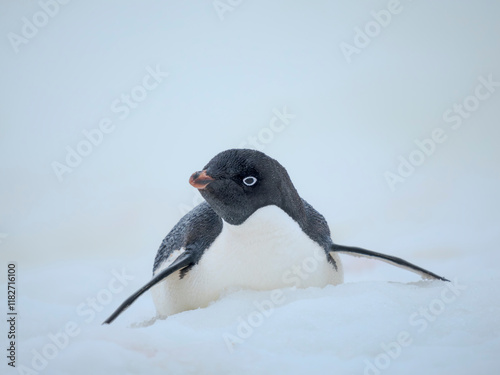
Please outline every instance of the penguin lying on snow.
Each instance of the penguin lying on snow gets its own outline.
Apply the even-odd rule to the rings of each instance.
[[[259,290],[269,290],[295,285],[305,288],[340,284],[343,280],[343,270],[338,253],[379,259],[417,273],[426,279],[448,280],[399,258],[359,248],[333,244],[328,225],[323,216],[298,195],[285,168],[275,160],[258,151],[242,149],[234,149],[219,153],[201,171],[193,174],[189,181],[201,194],[206,201],[193,209],[178,222],[162,242],[155,259],[152,280],[127,299],[104,323],[110,323],[142,294],[151,288],[158,316],[163,317],[187,310],[206,306],[218,298],[225,289],[237,287]]]

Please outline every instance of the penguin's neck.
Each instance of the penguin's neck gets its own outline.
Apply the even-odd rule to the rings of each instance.
[[[229,234],[239,236],[237,235],[246,236],[244,237],[255,235],[260,237],[266,233],[277,233],[285,231],[289,229],[290,223],[291,221],[295,221],[289,214],[279,207],[275,205],[268,205],[257,210],[241,224],[237,225],[233,225],[223,220],[223,227],[227,232]]]

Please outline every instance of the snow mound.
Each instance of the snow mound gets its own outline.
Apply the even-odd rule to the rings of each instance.
[[[18,359],[18,373],[76,374],[251,374],[302,373],[383,374],[446,374],[491,373],[500,366],[500,302],[496,296],[500,295],[499,279],[480,281],[452,278],[452,282],[424,281],[405,283],[381,281],[349,283],[321,288],[298,289],[292,288],[270,291],[239,290],[229,293],[206,308],[183,312],[162,320],[152,320],[154,308],[149,294],[144,295],[111,325],[103,327],[102,322],[140,282],[122,270],[113,270],[102,288],[90,293],[83,288],[73,289],[73,293],[66,293],[63,287],[53,288],[49,303],[43,280],[53,281],[50,269],[26,274],[23,282],[30,285],[30,292],[19,300],[19,324],[21,335]],[[80,271],[82,266],[69,262],[63,276],[69,279]],[[93,280],[106,280],[106,270],[92,269]],[[38,281],[39,293],[35,293],[35,276]]]

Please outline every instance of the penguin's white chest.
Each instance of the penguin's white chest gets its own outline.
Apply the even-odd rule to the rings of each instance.
[[[183,279],[179,279],[178,271],[151,289],[158,315],[166,316],[182,311],[205,306],[219,297],[225,291],[238,288],[264,290],[295,286],[303,288],[314,286],[321,287],[331,284],[339,284],[344,280],[340,259],[335,254],[333,257],[337,265],[337,271],[328,261],[325,251],[305,234],[297,223],[287,214],[276,206],[267,206],[258,210],[242,224],[235,226],[224,222],[222,231],[210,247],[204,253],[198,264],[191,269]],[[167,261],[157,269],[156,273],[168,266],[175,258]]]

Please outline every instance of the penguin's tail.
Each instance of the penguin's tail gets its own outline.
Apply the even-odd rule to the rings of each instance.
[[[443,277],[437,275],[431,272],[409,262],[400,258],[372,251],[357,247],[345,246],[344,245],[332,244],[330,250],[332,252],[347,254],[352,256],[369,258],[381,260],[392,265],[405,269],[418,274],[424,279],[436,279],[444,281],[450,281]]]

